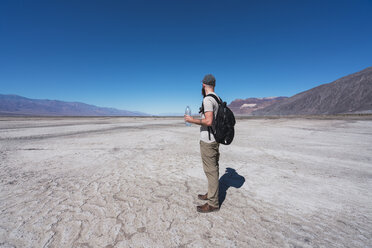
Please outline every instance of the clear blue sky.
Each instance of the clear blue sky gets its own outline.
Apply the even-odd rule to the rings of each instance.
[[[14,0],[1,0],[0,5],[0,93],[21,95],[29,98],[52,99],[83,102],[91,104],[129,110],[137,110],[153,114],[176,112],[182,113],[188,104],[195,113],[202,99],[200,82],[206,72],[214,74],[217,79],[216,91],[227,102],[240,98],[274,96],[289,96],[321,84],[330,82],[340,77],[360,70],[372,65],[372,0],[329,1],[325,0],[264,1],[144,1],[138,0],[122,1],[62,0],[58,1]]]

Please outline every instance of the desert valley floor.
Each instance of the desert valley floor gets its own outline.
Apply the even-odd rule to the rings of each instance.
[[[372,120],[283,118],[275,119],[244,119],[237,121],[235,141],[229,146],[220,146],[220,189],[222,205],[218,212],[203,214],[196,212],[196,205],[204,204],[196,196],[207,191],[207,185],[200,158],[198,126],[186,127],[182,118],[40,118],[0,117],[0,247],[339,247],[372,247]]]

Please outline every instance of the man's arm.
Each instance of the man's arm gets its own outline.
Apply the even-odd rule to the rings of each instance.
[[[204,113],[205,117],[204,119],[195,119],[191,116],[185,115],[184,117],[185,121],[191,123],[199,125],[207,126],[211,126],[213,121],[213,112],[211,111],[209,111]]]

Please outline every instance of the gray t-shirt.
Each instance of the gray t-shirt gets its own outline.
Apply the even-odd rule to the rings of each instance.
[[[214,115],[213,116],[215,119],[217,114],[218,108],[218,104],[216,100],[213,97],[209,96],[208,96],[203,99],[204,111],[205,112],[213,111]],[[209,141],[208,128],[209,127],[201,125],[203,126],[200,127],[200,140],[207,143],[211,143],[215,141],[215,139],[212,132],[211,131],[210,138],[211,138]],[[217,96],[218,97],[214,92],[209,93]],[[202,118],[205,118],[204,114],[203,116],[202,114]]]

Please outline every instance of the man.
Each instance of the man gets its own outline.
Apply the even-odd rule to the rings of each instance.
[[[209,94],[213,94],[218,97],[214,91],[216,80],[212,74],[207,74],[202,81],[202,93],[204,97],[203,101],[204,113],[204,118],[200,119],[195,119],[191,116],[185,115],[185,121],[193,124],[201,125],[200,130],[200,148],[204,171],[208,180],[208,193],[202,195],[198,195],[198,198],[202,200],[207,200],[208,202],[203,205],[197,207],[198,212],[206,213],[219,210],[219,203],[218,199],[219,191],[219,143],[216,142],[212,132],[207,132],[212,125],[213,121],[217,114],[218,108],[218,102],[211,96],[206,96]]]

